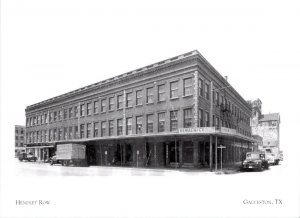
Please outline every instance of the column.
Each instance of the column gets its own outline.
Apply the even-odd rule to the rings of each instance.
[[[195,79],[194,84],[194,127],[198,127],[199,113],[199,90],[198,92],[199,86],[199,75],[198,71],[195,71],[194,76],[194,81]]]
[[[154,160],[155,166],[156,168],[158,164],[157,163],[157,144],[155,141],[153,145],[154,147]]]
[[[209,160],[210,169],[212,172],[212,157],[213,159],[212,154],[212,136],[210,135],[209,147],[209,151],[210,155]]]
[[[181,139],[179,142],[179,166],[181,167],[183,164],[183,142]]]
[[[168,166],[169,166],[169,161],[170,163],[169,158],[169,142],[166,142],[165,144],[166,148],[165,152],[166,151],[165,155],[167,155],[165,157],[166,161],[165,165]]]
[[[199,160],[198,151],[198,142],[197,140],[193,140],[193,159],[194,167],[197,167],[198,165],[198,158]]]
[[[123,130],[123,135],[126,135],[126,111],[125,107],[126,99],[126,92],[124,89],[123,94],[123,125],[122,132]],[[116,104],[115,106],[117,109],[118,99],[116,99]],[[133,119],[132,122],[134,122]]]
[[[205,165],[206,165],[206,159],[205,161],[206,156],[205,151],[206,153],[206,142],[203,142],[201,147],[202,149],[202,164]]]
[[[215,136],[215,170],[216,172],[218,167],[217,164],[218,166],[218,162],[217,155],[218,151],[217,144],[218,146],[217,140],[217,136]]]

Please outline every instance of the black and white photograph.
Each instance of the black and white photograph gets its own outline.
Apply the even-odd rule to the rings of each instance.
[[[300,217],[300,149],[298,145],[299,116],[298,85],[300,81],[300,2],[295,0],[269,0],[237,1],[205,0],[171,1],[103,0],[2,0],[1,4],[0,141],[0,218],[35,217],[127,217],[157,217],[162,218],[197,217],[275,217],[295,218]]]

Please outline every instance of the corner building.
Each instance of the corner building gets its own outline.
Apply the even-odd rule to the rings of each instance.
[[[252,141],[250,123],[251,107],[226,80],[212,67],[198,51],[193,51],[96,83],[26,107],[26,145],[28,149],[34,149],[40,161],[54,154],[56,145],[64,143],[79,143],[87,145],[87,160],[90,165],[148,167],[208,167],[212,168],[221,161],[221,151],[223,164],[232,164],[241,161],[247,151],[252,150]],[[220,149],[221,145],[226,148]]]

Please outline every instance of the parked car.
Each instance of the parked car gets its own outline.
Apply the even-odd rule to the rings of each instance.
[[[36,162],[37,161],[37,157],[32,153],[28,153],[28,154],[25,152],[23,152],[19,154],[18,157],[19,160],[22,161],[26,160],[27,161],[32,161]]]
[[[242,170],[250,170],[248,169],[258,170],[260,171],[264,169],[268,169],[269,168],[269,164],[267,160],[266,161],[265,153],[263,152],[247,152],[246,155],[246,159],[243,161],[242,166]]]

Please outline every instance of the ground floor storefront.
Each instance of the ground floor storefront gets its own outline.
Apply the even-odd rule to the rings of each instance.
[[[234,140],[231,138],[225,137],[211,136],[193,137],[188,136],[184,137],[168,137],[146,138],[132,139],[112,140],[90,141],[86,143],[87,149],[87,160],[90,165],[111,166],[149,167],[157,168],[162,168],[166,167],[175,168],[191,167],[198,168],[213,168],[216,164],[232,164],[240,162],[245,158],[246,152],[252,151],[251,143],[241,140]]]
[[[127,136],[90,139],[83,139],[71,141],[63,141],[50,144],[28,145],[27,152],[32,152],[38,159],[38,161],[47,161],[55,154],[57,144],[72,143],[82,144],[86,146],[86,160],[88,165],[109,166],[120,166],[152,168],[183,168],[187,167],[194,168],[204,168],[217,169],[217,166],[234,164],[239,163],[245,159],[246,152],[253,151],[253,140],[249,137],[245,137],[234,132],[230,129],[224,128],[220,130],[213,128],[197,128],[192,130],[188,129],[178,133],[138,136]]]

